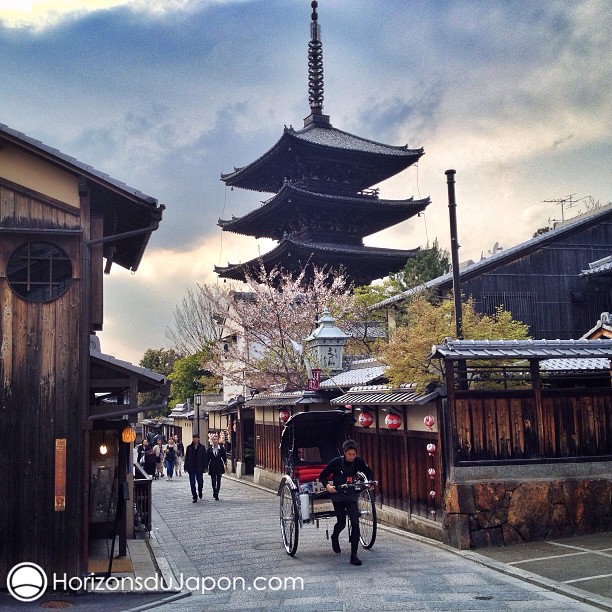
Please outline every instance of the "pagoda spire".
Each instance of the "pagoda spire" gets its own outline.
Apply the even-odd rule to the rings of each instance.
[[[323,53],[320,28],[317,11],[318,5],[317,0],[313,0],[311,4],[312,10],[310,31],[311,29],[311,38],[308,45],[309,102],[311,113],[304,121],[304,128],[313,123],[319,125],[330,125],[329,121],[329,117],[323,114],[324,87],[323,70]]]

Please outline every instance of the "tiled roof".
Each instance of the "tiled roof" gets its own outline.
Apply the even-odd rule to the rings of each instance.
[[[340,387],[346,387],[370,383],[384,376],[388,366],[379,366],[353,369],[336,375],[329,379],[322,381],[320,385],[321,389],[332,389]]]
[[[606,358],[582,358],[580,359],[549,359],[541,361],[540,368],[547,371],[579,371],[602,370],[609,370],[611,365],[610,359]]]
[[[582,270],[580,276],[587,276],[603,274],[612,272],[612,254],[595,262],[589,263],[589,270]]]
[[[264,393],[255,396],[251,399],[245,400],[245,406],[288,406],[300,404],[316,403],[318,401],[324,402],[324,398],[320,398],[310,392],[298,391],[294,392]]]
[[[529,359],[608,358],[612,355],[612,340],[486,340],[482,341],[470,340],[458,340],[446,339],[443,345],[433,345],[431,357],[457,360],[458,359]]]
[[[437,390],[430,393],[415,393],[413,385],[402,385],[398,388],[385,385],[372,385],[370,386],[357,386],[352,388],[345,394],[340,397],[331,400],[331,404],[337,404],[358,406],[363,405],[419,405],[427,403],[436,398],[440,394]]]
[[[298,139],[327,147],[341,149],[397,156],[407,156],[422,155],[423,149],[408,149],[407,146],[392,146],[359,137],[335,128],[327,127],[319,127],[313,125],[298,131],[289,128],[288,132]]]

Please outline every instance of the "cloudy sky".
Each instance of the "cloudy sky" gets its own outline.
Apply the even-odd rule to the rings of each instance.
[[[162,225],[154,235],[139,270],[133,275],[115,266],[105,281],[105,328],[101,335],[102,350],[137,363],[147,348],[169,347],[165,333],[177,304],[195,283],[217,283],[212,266],[245,261],[271,248],[271,242],[221,233],[216,220],[245,214],[270,195],[227,190],[218,177],[259,157],[281,136],[284,124],[300,128],[309,112],[307,93],[307,46],[309,38],[310,0],[0,0],[0,122],[73,156],[154,197],[167,207]],[[383,143],[426,149],[420,163],[379,186],[385,198],[432,197],[427,214],[365,239],[367,244],[410,249],[438,239],[444,248],[450,246],[445,169],[455,168],[461,260],[487,255],[497,241],[504,248],[529,239],[535,230],[562,216],[560,206],[542,201],[590,196],[604,204],[612,200],[612,45],[610,0],[437,0],[319,0],[325,72],[325,109],[335,127]],[[584,202],[564,214],[573,216]]]

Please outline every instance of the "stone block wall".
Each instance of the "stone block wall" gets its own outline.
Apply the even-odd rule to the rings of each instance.
[[[507,545],[612,530],[612,478],[570,479],[543,481],[515,481],[447,483],[444,500],[445,512],[443,531],[443,541],[451,546],[462,549]]]

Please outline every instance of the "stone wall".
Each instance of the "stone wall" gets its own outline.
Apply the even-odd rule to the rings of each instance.
[[[538,481],[514,481],[447,483],[444,500],[445,510],[443,541],[451,546],[462,549],[507,545],[582,534],[612,530],[612,478],[570,479]]]

